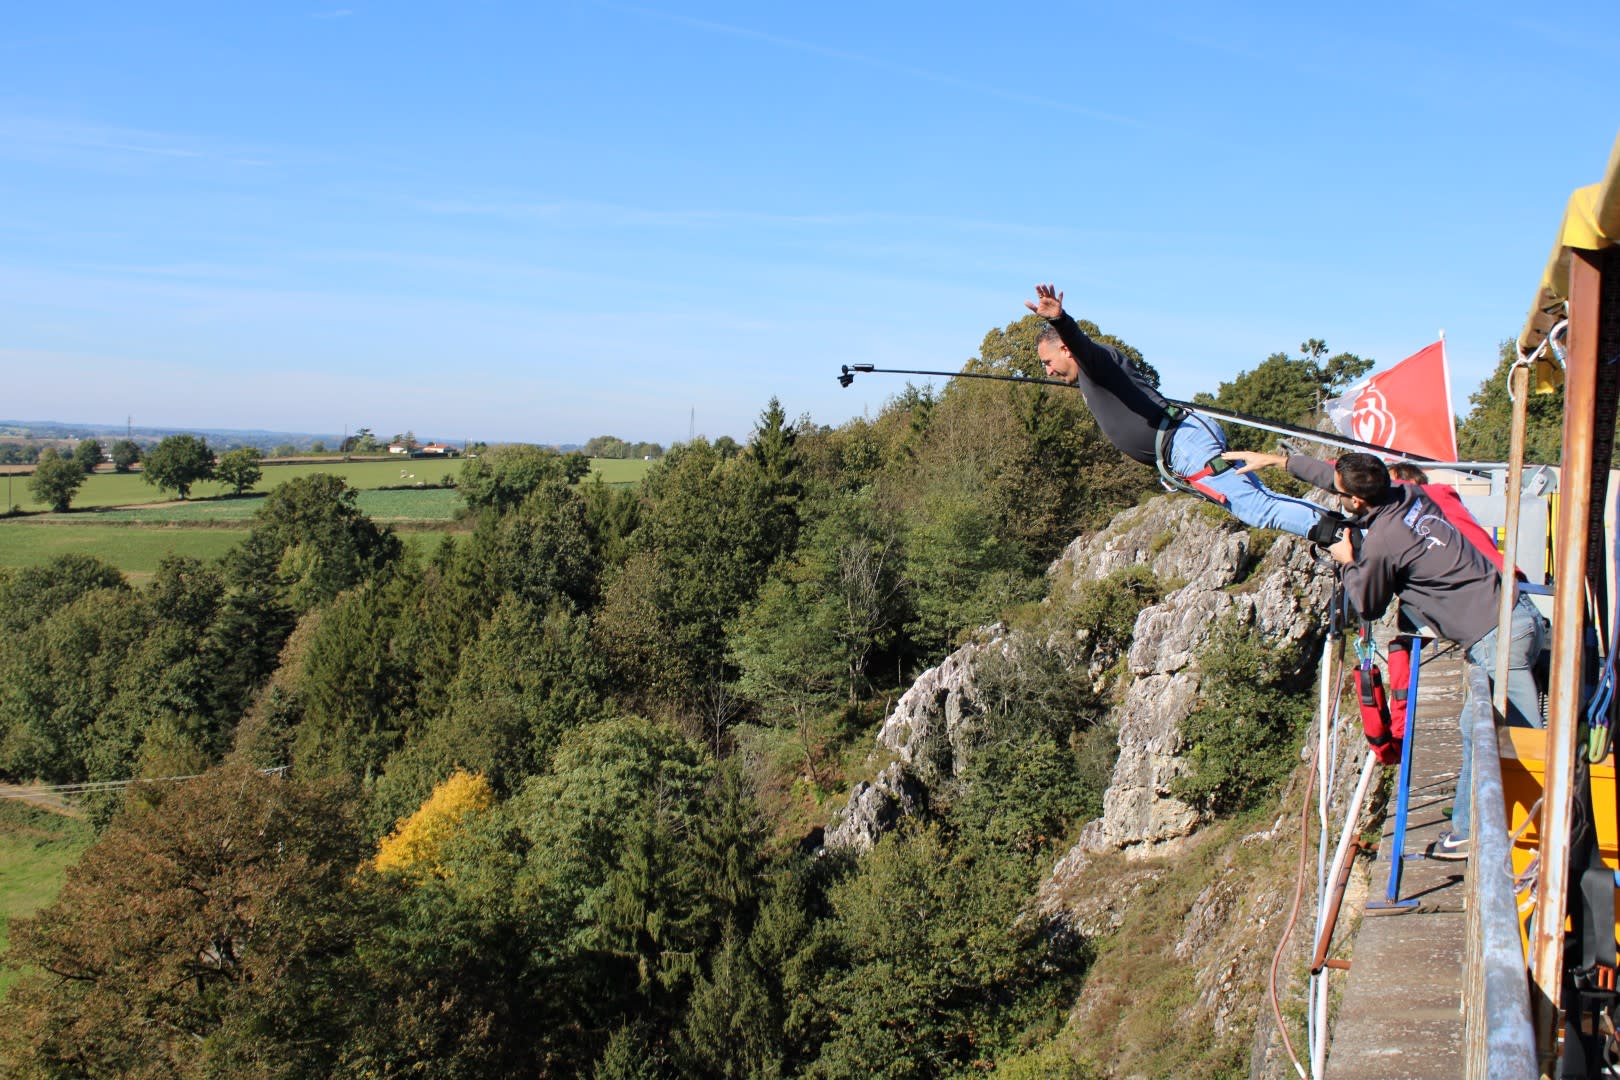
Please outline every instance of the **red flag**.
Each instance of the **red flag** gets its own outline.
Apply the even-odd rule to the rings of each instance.
[[[1346,394],[1325,403],[1326,412],[1344,435],[1402,452],[1439,461],[1456,461],[1455,421],[1451,406],[1448,369],[1443,338],[1397,364],[1354,385]]]

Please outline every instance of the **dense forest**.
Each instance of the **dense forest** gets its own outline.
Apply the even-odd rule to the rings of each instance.
[[[1054,1075],[1040,1048],[1061,1023],[1091,960],[1086,941],[1049,931],[1026,907],[1035,885],[1098,808],[1110,765],[1096,680],[1057,659],[1001,671],[976,766],[864,856],[820,849],[819,832],[854,780],[870,773],[871,733],[909,681],[986,622],[1036,618],[1048,564],[1069,540],[1156,489],[1154,476],[1104,443],[1077,393],[957,379],[938,392],[907,386],[875,418],[822,428],[770,401],[745,446],[691,442],[670,448],[635,491],[587,483],[554,451],[500,446],[465,464],[459,484],[471,526],[420,559],[355,508],[355,493],[330,475],[289,481],[267,496],[247,540],[216,564],[172,558],[140,589],[107,564],[78,556],[0,575],[0,777],[56,783],[173,777],[89,797],[99,835],[52,906],[12,925],[9,961],[29,968],[0,1006],[0,1066],[14,1076],[887,1077]],[[1359,368],[1323,349],[1276,357],[1219,389],[1218,403],[1296,422]],[[966,370],[1037,375],[1034,317],[991,331]],[[1152,595],[1132,587],[1085,598],[1093,612],[1040,612],[1040,626],[1126,626]]]

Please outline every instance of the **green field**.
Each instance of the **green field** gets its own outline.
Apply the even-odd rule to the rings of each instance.
[[[13,800],[0,800],[0,996],[4,996],[18,976],[18,972],[6,967],[4,958],[9,945],[7,928],[11,919],[34,912],[54,899],[61,886],[65,869],[75,861],[93,837],[92,829],[83,822],[27,807]]]
[[[139,507],[107,507],[88,513],[44,514],[31,519],[37,522],[55,524],[91,522],[102,524],[215,525],[246,525],[264,501],[265,494],[249,494],[240,497],[224,496],[213,499],[198,499]],[[418,490],[360,490],[355,501],[360,510],[380,522],[451,522],[461,508],[459,493],[454,488],[425,488]]]
[[[190,556],[205,561],[215,560],[248,536],[246,521],[240,528],[139,524],[113,524],[101,515],[59,524],[41,518],[0,521],[0,567],[36,566],[64,553],[88,554],[114,564],[138,585],[148,579],[168,555]],[[407,524],[396,527],[407,550],[426,555],[435,550],[447,532],[443,528],[413,529]]]
[[[22,501],[25,516],[0,520],[0,567],[33,566],[67,553],[89,554],[111,562],[138,584],[151,576],[165,556],[179,555],[212,561],[246,538],[254,514],[271,488],[292,478],[322,472],[338,474],[358,490],[356,505],[373,520],[394,526],[410,550],[426,553],[436,548],[446,530],[453,529],[463,504],[455,488],[431,487],[379,490],[405,483],[437,484],[444,476],[458,474],[462,461],[415,460],[266,466],[258,490],[240,497],[230,496],[217,484],[197,484],[189,501],[160,501],[160,493],[136,474],[99,473],[86,479],[69,514],[53,514],[31,501]],[[650,462],[594,458],[591,477],[614,485],[639,483],[650,467]],[[26,477],[10,478],[15,500],[25,499]]]
[[[249,535],[247,529],[165,527],[161,526],[138,527],[103,524],[88,516],[83,523],[49,524],[27,519],[0,521],[0,567],[23,567],[37,565],[63,554],[86,554],[108,561],[136,580],[143,580],[153,574],[164,557],[172,554],[194,557],[206,561],[218,558]]]
[[[253,491],[262,494],[291,479],[320,472],[342,476],[350,486],[363,491],[406,484],[438,485],[446,477],[459,476],[463,460],[406,459],[386,461],[264,464],[262,479]],[[135,473],[99,472],[87,478],[72,502],[76,510],[149,504],[172,498],[172,493],[165,494]],[[592,475],[611,485],[639,483],[652,464],[641,460],[592,459]],[[20,506],[24,512],[40,512],[49,508],[35,501],[28,488],[28,476],[0,477],[8,495],[4,506]],[[210,481],[195,484],[191,491],[191,500],[211,500],[229,494],[228,486]]]

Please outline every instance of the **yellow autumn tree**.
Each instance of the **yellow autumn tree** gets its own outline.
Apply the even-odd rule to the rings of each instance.
[[[415,812],[397,822],[393,830],[380,842],[373,866],[380,872],[392,872],[418,878],[443,877],[447,874],[439,861],[445,844],[463,828],[471,817],[488,809],[494,802],[494,795],[483,774],[458,770],[434,788],[431,794]]]

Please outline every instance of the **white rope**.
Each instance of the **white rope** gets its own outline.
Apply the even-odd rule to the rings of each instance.
[[[108,781],[90,781],[57,785],[11,786],[0,787],[0,798],[27,800],[49,795],[76,795],[123,788],[132,784],[149,783],[182,782],[198,778],[205,774],[190,774],[164,777],[140,777]],[[289,766],[281,765],[257,770],[262,775],[281,775],[288,771]]]

